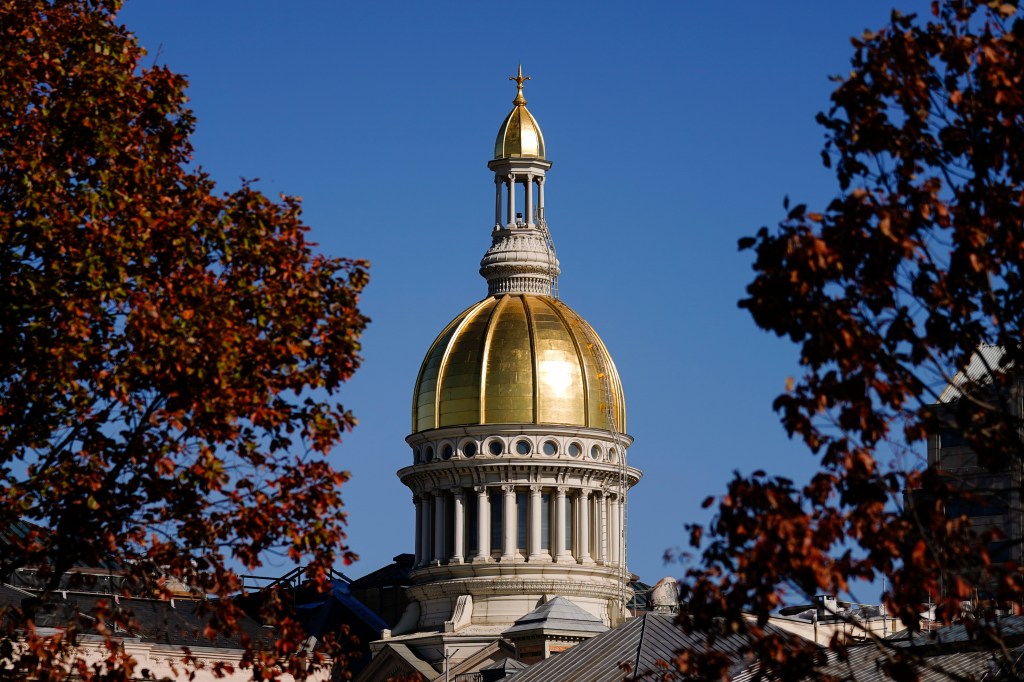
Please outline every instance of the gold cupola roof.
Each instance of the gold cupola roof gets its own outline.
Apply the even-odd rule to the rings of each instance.
[[[418,375],[413,395],[412,422],[413,433],[441,427],[495,424],[548,424],[587,427],[624,433],[626,428],[623,390],[614,363],[600,339],[587,322],[564,303],[551,297],[519,293],[489,297],[465,310],[444,328],[428,350]],[[606,401],[610,392],[616,425],[609,424]],[[611,375],[606,379],[600,372],[601,366]]]
[[[505,119],[499,129],[495,144],[494,159],[510,158],[545,158],[545,148],[544,139],[537,121],[526,107],[527,101],[523,94],[523,83],[531,78],[522,74],[522,68],[520,64],[517,75],[508,78],[517,82],[517,96],[513,101],[514,107]]]

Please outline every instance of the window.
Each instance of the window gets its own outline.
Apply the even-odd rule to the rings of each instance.
[[[939,446],[941,448],[956,447],[965,445],[965,441],[963,433],[957,429],[951,428],[941,430],[939,438],[940,441]]]
[[[517,454],[522,455],[528,455],[531,451],[531,447],[529,441],[521,440],[516,443],[516,450]]]
[[[543,447],[543,451],[545,455],[552,456],[558,453],[558,445],[553,441],[549,440],[544,442]]]
[[[443,459],[447,460],[451,458],[453,454],[453,448],[450,444],[446,444],[442,451],[442,455]]]
[[[515,496],[517,529],[516,530],[516,547],[521,551],[525,551],[527,546],[527,514],[528,510],[527,505],[527,494],[524,492],[516,492]]]
[[[472,457],[476,454],[477,450],[476,443],[470,441],[463,444],[462,448],[463,454],[467,457]]]
[[[470,558],[474,556],[479,552],[478,543],[478,525],[479,521],[478,498],[475,493],[470,493],[465,498],[464,502],[466,523],[465,524],[467,554]]]
[[[601,447],[596,444],[591,447],[590,454],[591,458],[595,460],[600,459],[602,452]]]
[[[491,455],[498,456],[503,453],[503,446],[501,440],[493,440],[488,443],[488,448]]]
[[[552,512],[551,497],[551,493],[543,493],[541,497],[541,550],[551,551],[551,516]]]
[[[565,499],[565,517],[563,521],[565,526],[565,535],[566,549],[571,552],[574,548],[573,537],[573,527],[574,509],[575,501],[573,497],[567,495]]]
[[[454,496],[450,495],[445,495],[443,499],[446,523],[444,530],[444,541],[445,555],[440,558],[443,562],[447,563],[454,551],[455,546],[454,537]]]
[[[956,499],[946,505],[945,509],[947,518],[957,518],[963,515],[972,518],[1005,515],[1009,510],[1009,506],[1005,501],[994,495],[978,494],[969,499]]]
[[[568,454],[573,457],[579,457],[582,451],[581,447],[579,443],[574,442],[569,444],[568,450]]]
[[[499,491],[489,493],[490,503],[490,548],[492,552],[496,551],[501,552],[502,532],[503,523],[502,512],[502,493]]]

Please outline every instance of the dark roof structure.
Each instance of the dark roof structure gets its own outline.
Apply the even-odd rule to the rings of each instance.
[[[98,624],[92,615],[101,600],[116,605],[132,613],[133,627],[126,629],[116,629],[112,624],[105,624],[118,638],[155,644],[196,647],[221,647],[231,649],[244,649],[240,639],[244,635],[255,641],[269,642],[273,635],[273,630],[261,627],[255,620],[245,617],[239,620],[241,632],[229,639],[219,634],[212,639],[205,636],[204,631],[209,620],[205,612],[206,605],[201,600],[175,599],[168,601],[120,596],[109,594],[58,591],[50,593],[48,600],[44,601],[35,593],[3,583],[0,587],[0,606],[21,608],[33,612],[33,620],[37,627],[63,629],[73,622],[86,634],[99,634]]]
[[[410,575],[414,561],[414,554],[404,553],[394,556],[392,564],[387,565],[352,581],[350,587],[355,591],[374,588],[401,586],[408,586],[410,582]]]
[[[527,665],[512,658],[505,657],[492,664],[480,669],[479,674],[481,682],[495,682],[514,675],[527,668]]]

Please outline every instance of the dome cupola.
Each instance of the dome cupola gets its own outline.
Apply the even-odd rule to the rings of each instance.
[[[621,383],[611,357],[590,325],[562,301],[544,295],[506,294],[483,299],[457,316],[434,341],[421,366],[414,393],[413,432],[452,426],[495,424],[551,424],[594,428],[625,433],[625,409]],[[613,414],[615,423],[609,424],[609,414]]]
[[[522,68],[520,64],[517,76],[508,78],[517,82],[518,89],[517,96],[513,101],[514,107],[504,120],[498,132],[495,144],[494,159],[531,157],[545,159],[545,147],[543,135],[536,120],[526,107],[527,101],[523,94],[523,83],[531,78],[522,74]]]
[[[622,388],[615,366],[602,341],[584,319],[555,296],[559,265],[545,217],[544,182],[551,163],[543,157],[543,138],[533,116],[526,110],[522,84],[529,79],[520,66],[514,80],[518,90],[513,110],[502,124],[495,157],[487,166],[495,173],[495,220],[491,244],[480,263],[480,274],[487,280],[489,297],[465,310],[447,325],[431,346],[421,366],[414,391],[412,428],[414,432],[457,426],[476,426],[492,424],[548,424],[599,429],[619,433],[625,433],[625,410]],[[527,123],[539,146],[511,142],[524,139]],[[518,196],[524,211],[516,211]]]

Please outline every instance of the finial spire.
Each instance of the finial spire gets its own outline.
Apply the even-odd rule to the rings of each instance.
[[[517,95],[513,102],[516,106],[524,106],[528,103],[523,94],[523,85],[526,80],[531,80],[531,76],[523,76],[521,63],[519,64],[517,76],[510,76],[509,80],[516,81],[518,90]]]

